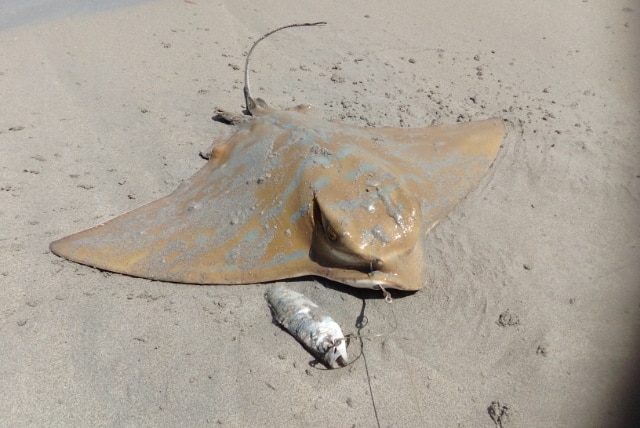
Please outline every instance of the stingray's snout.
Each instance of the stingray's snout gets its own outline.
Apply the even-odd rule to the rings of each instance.
[[[423,262],[423,248],[419,245],[409,251],[399,254],[389,254],[379,257],[370,257],[366,268],[362,266],[353,272],[349,277],[340,281],[358,288],[385,289],[387,288],[408,291],[416,291],[422,288],[426,280],[426,269]]]

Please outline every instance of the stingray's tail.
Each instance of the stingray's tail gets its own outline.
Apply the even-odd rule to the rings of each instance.
[[[286,25],[275,29],[265,34],[261,37],[253,44],[248,53],[246,58],[244,74],[244,92],[245,102],[246,107],[250,114],[253,114],[252,111],[255,107],[255,103],[250,93],[249,79],[248,75],[249,61],[252,53],[255,47],[263,40],[267,37],[281,30],[294,27],[313,26],[323,25],[328,24],[325,22],[316,22],[312,23],[299,23]]]

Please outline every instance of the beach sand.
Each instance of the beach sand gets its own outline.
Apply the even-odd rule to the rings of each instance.
[[[0,426],[161,426],[508,427],[597,427],[630,424],[630,406],[639,404],[637,391],[640,321],[640,49],[640,6],[634,1],[576,2],[492,0],[488,2],[394,2],[176,1],[153,2],[14,27],[0,32],[0,286]],[[286,30],[266,40],[253,54],[250,74],[254,94],[281,109],[305,102],[315,105],[326,119],[364,126],[417,127],[497,117],[506,120],[508,134],[495,164],[479,187],[425,237],[430,278],[423,290],[388,304],[378,296],[309,276],[286,284],[317,302],[351,334],[362,309],[369,321],[361,333],[375,335],[363,341],[364,356],[344,370],[322,370],[304,348],[274,324],[263,294],[270,285],[196,286],[156,282],[103,272],[60,259],[48,251],[49,243],[168,194],[205,164],[198,154],[233,133],[233,127],[211,121],[215,107],[241,112],[244,54],[260,35],[283,24],[327,20],[327,27]],[[360,353],[360,343],[354,341],[348,349],[353,358]]]

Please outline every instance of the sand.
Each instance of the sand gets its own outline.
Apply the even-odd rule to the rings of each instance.
[[[577,2],[491,0],[487,2],[323,2],[177,1],[154,2],[30,23],[0,31],[0,286],[0,426],[220,426],[451,427],[594,427],[630,424],[630,407],[638,404],[637,386],[640,322],[640,79],[640,6],[633,1]],[[313,103],[327,119],[368,126],[418,126],[499,117],[508,122],[508,136],[494,166],[478,188],[426,237],[431,278],[423,290],[388,304],[378,297],[315,278],[292,280],[287,285],[319,303],[351,334],[363,308],[369,322],[361,332],[381,336],[364,339],[364,356],[346,369],[327,371],[309,364],[314,358],[290,336],[274,325],[263,295],[269,284],[234,286],[194,286],[157,282],[102,272],[58,258],[47,250],[51,241],[89,227],[171,192],[205,163],[197,154],[233,132],[232,127],[211,121],[215,107],[241,112],[243,54],[258,36],[285,23],[326,20],[329,26],[283,32],[261,44],[252,60],[253,93],[281,109],[303,102]],[[359,355],[358,341],[348,351]]]

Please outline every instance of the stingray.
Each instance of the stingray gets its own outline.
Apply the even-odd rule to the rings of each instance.
[[[305,23],[285,26],[267,33],[254,43],[246,57],[244,93],[247,111],[244,115],[218,110],[217,117],[237,127],[237,132],[227,140],[214,145],[208,163],[169,195],[89,229],[50,243],[52,252],[69,260],[104,270],[161,281],[200,284],[247,284],[314,275],[359,288],[417,290],[424,286],[428,277],[425,259],[425,235],[474,188],[494,161],[505,133],[504,124],[497,119],[420,128],[371,128],[347,125],[320,119],[307,104],[284,110],[272,109],[263,99],[251,97],[248,75],[249,59],[253,50],[262,39],[284,28],[325,24]]]

